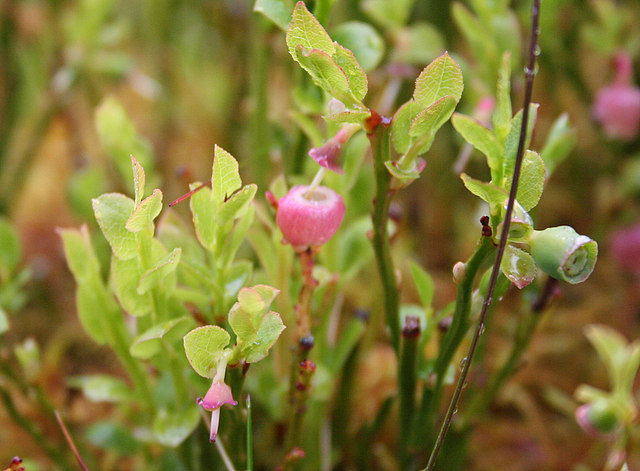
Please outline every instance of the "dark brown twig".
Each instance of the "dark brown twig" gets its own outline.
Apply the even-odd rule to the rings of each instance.
[[[451,401],[427,465],[424,471],[429,471],[433,469],[437,458],[457,408],[480,337],[484,329],[484,324],[487,312],[492,303],[495,288],[510,228],[511,219],[516,198],[524,152],[532,93],[538,44],[538,27],[540,0],[533,0],[532,13],[532,27],[528,63],[525,70],[526,80],[523,114],[516,159],[511,187],[496,257],[492,270],[488,290],[479,317],[478,325],[476,329]]]

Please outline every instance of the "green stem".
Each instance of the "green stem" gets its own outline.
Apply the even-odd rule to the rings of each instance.
[[[464,276],[457,289],[456,305],[451,326],[450,326],[441,343],[439,353],[434,367],[435,383],[434,388],[425,391],[417,421],[418,426],[414,436],[416,440],[424,440],[424,436],[428,435],[441,397],[444,380],[448,368],[454,355],[468,330],[474,281],[482,264],[495,249],[490,237],[483,236],[480,240],[476,250],[465,264]]]
[[[246,453],[247,457],[246,460],[247,471],[253,471],[253,436],[252,415],[251,400],[250,395],[247,395],[246,404],[247,415],[246,438]]]
[[[392,345],[397,354],[399,351],[400,336],[399,315],[399,302],[398,289],[394,266],[391,254],[389,236],[387,229],[387,225],[389,217],[389,207],[394,192],[391,188],[391,176],[384,163],[390,159],[390,126],[384,124],[376,126],[369,135],[374,157],[374,168],[376,184],[376,190],[372,217],[373,225],[373,245],[379,272],[383,288],[384,303],[386,322],[390,332]]]
[[[482,390],[469,405],[467,414],[465,414],[465,421],[462,425],[463,428],[469,426],[469,422],[473,417],[477,417],[485,413],[493,401],[497,393],[507,380],[516,372],[522,356],[527,349],[540,319],[542,311],[546,308],[550,299],[554,294],[558,281],[549,277],[539,298],[535,300],[530,309],[520,317],[520,321],[517,327],[512,344],[511,350],[508,357],[501,367],[491,378],[487,387]]]
[[[415,403],[416,377],[416,369],[418,349],[420,338],[420,328],[419,319],[414,317],[407,317],[402,330],[402,338],[400,358],[398,371],[399,393],[399,419],[398,442],[398,450],[400,469],[408,469],[411,457],[408,450],[413,426]]]

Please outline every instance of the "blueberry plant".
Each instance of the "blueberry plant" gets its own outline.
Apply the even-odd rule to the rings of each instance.
[[[101,150],[110,158],[120,192],[103,192],[102,173],[79,176],[68,186],[71,203],[87,224],[59,230],[65,257],[76,283],[75,302],[79,321],[91,340],[115,355],[127,377],[87,373],[67,378],[89,401],[110,403],[115,416],[91,425],[86,436],[114,462],[124,455],[134,469],[270,469],[293,470],[344,469],[465,470],[471,434],[520,365],[541,318],[562,284],[584,283],[593,272],[598,254],[598,242],[560,221],[550,228],[537,209],[550,178],[577,142],[566,114],[557,117],[546,134],[538,130],[538,115],[545,111],[532,93],[539,47],[540,1],[533,0],[531,35],[522,45],[519,19],[506,1],[454,3],[450,12],[476,62],[445,48],[445,37],[430,23],[408,24],[414,1],[365,0],[359,3],[372,24],[354,21],[328,28],[336,1],[255,0],[256,38],[277,40],[287,58],[293,129],[270,127],[273,139],[264,137],[268,113],[262,96],[267,86],[265,56],[255,55],[254,112],[246,156],[214,146],[210,176],[190,184],[188,193],[167,206],[153,151],[115,97],[106,98],[96,107],[94,132]],[[458,188],[476,200],[457,216],[469,244],[462,244],[447,293],[426,266],[414,260],[402,244],[403,222],[396,212],[425,180],[436,187],[435,153],[444,153],[459,176]],[[622,469],[638,412],[632,388],[640,357],[637,346],[606,327],[591,326],[586,334],[608,369],[611,391],[583,385],[576,392],[575,421],[586,433],[608,444],[607,469]],[[640,125],[640,101],[629,54],[616,55],[613,83],[598,92],[592,113],[608,139],[634,140]],[[0,335],[10,327],[7,311],[17,311],[28,272],[19,270],[16,236],[0,219]],[[483,363],[495,308],[506,294],[517,299],[511,345],[490,369]],[[445,134],[461,148],[457,158],[437,141]],[[80,64],[65,90],[86,79]],[[288,160],[271,147],[274,142],[296,154]],[[474,381],[473,371],[482,369],[483,381]],[[522,107],[511,98],[523,95]]]

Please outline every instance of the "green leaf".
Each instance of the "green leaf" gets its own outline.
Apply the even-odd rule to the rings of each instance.
[[[384,162],[385,166],[389,172],[394,178],[394,189],[399,189],[404,188],[420,177],[420,172],[424,167],[425,163],[424,159],[419,158],[412,167],[406,170],[401,166],[399,161],[391,161],[391,160]]]
[[[348,77],[344,71],[328,53],[317,49],[305,50],[302,46],[298,46],[295,52],[299,63],[310,75],[314,83],[332,96],[340,100],[348,106],[353,104],[354,98],[351,97]]]
[[[124,260],[132,258],[137,255],[137,245],[135,235],[126,229],[126,224],[134,209],[134,201],[124,195],[117,193],[108,193],[100,196],[92,201],[95,217],[115,256]]]
[[[551,175],[557,166],[568,156],[575,146],[577,140],[576,133],[570,126],[567,113],[563,113],[554,123],[548,135],[545,143],[540,153],[547,173],[547,177]]]
[[[276,341],[285,327],[279,314],[273,311],[269,312],[257,319],[257,323],[251,322],[250,315],[240,309],[229,314],[229,323],[236,333],[238,337],[238,343],[243,357],[247,363],[254,363],[266,357],[269,350]]]
[[[193,369],[201,376],[209,378],[213,378],[216,373],[219,361],[225,353],[225,348],[230,342],[230,334],[221,327],[208,325],[194,329],[184,336],[184,346],[186,355],[189,362]]]
[[[124,108],[117,99],[111,96],[104,99],[97,109],[95,114],[98,136],[107,153],[114,163],[122,179],[126,182],[130,182],[131,172],[131,162],[130,155],[134,155],[141,165],[149,171],[153,168],[153,160],[151,146],[147,141],[139,137],[134,125],[128,116]]]
[[[452,16],[459,30],[464,36],[472,49],[473,57],[478,58],[478,67],[485,82],[493,83],[495,79],[495,70],[497,69],[498,47],[491,31],[484,25],[466,8],[460,3],[457,2],[452,5]]]
[[[524,155],[522,164],[521,173],[516,199],[521,205],[525,211],[529,211],[537,205],[542,194],[545,180],[545,168],[544,163],[539,154],[531,150],[527,150]],[[510,187],[512,179],[508,179],[504,187]]]
[[[90,240],[90,236],[86,225],[83,225],[80,230],[72,229],[58,229],[58,232],[62,239],[65,256],[68,265],[78,284],[82,284],[99,278],[100,274],[100,268],[98,260]]]
[[[135,209],[133,213],[126,222],[125,228],[132,233],[136,233],[152,227],[154,219],[158,216],[162,209],[162,193],[159,189],[155,189],[151,195],[143,200],[141,202]]]
[[[530,254],[510,244],[506,244],[504,255],[501,264],[501,271],[517,288],[521,289],[530,284],[535,278],[537,274],[537,267],[533,259]]]
[[[352,123],[363,125],[366,120],[371,116],[371,110],[347,110],[342,112],[341,112],[323,116],[326,121],[337,124]]]
[[[494,128],[499,139],[503,141],[506,137],[509,131],[512,117],[512,105],[510,93],[511,89],[510,83],[511,77],[511,55],[510,51],[506,51],[503,55],[498,77],[496,92],[496,105],[492,120]]]
[[[413,121],[417,115],[424,109],[412,99],[401,106],[396,112],[392,120],[392,142],[396,151],[400,154],[406,154],[410,147],[414,139],[409,135],[409,130]]]
[[[132,162],[134,182],[135,205],[137,208],[144,197],[145,183],[145,176],[144,169],[132,154],[130,157]]]
[[[123,380],[112,376],[104,375],[89,375],[85,376],[80,376],[72,377],[69,381],[70,387],[80,388],[86,398],[93,402],[99,402],[122,403],[129,402],[133,399],[134,395]]]
[[[236,192],[222,204],[217,213],[215,223],[220,227],[224,227],[229,222],[244,215],[247,209],[248,205],[252,202],[257,190],[257,185],[251,184],[244,187],[240,190]]]
[[[423,70],[417,79],[413,96],[414,100],[424,109],[436,101],[446,96],[452,96],[456,102],[460,100],[463,89],[463,79],[461,70],[457,63],[446,52],[436,59]]]
[[[353,52],[345,48],[339,44],[336,44],[336,51],[332,57],[335,62],[342,70],[347,77],[350,91],[353,97],[359,102],[363,100],[367,93],[368,89],[368,82],[367,77],[363,69],[357,60]]]
[[[9,327],[9,322],[8,317],[1,305],[0,307],[0,334],[3,334],[8,331]]]
[[[396,0],[392,1],[386,0],[365,0],[362,5],[362,9],[376,22],[388,29],[395,29],[406,24],[414,4],[416,0]]]
[[[422,154],[429,149],[437,131],[449,118],[452,114],[457,104],[456,98],[450,96],[446,96],[437,100],[417,115],[410,125],[409,134],[412,137],[417,138],[416,144],[421,146],[417,154]]]
[[[403,45],[396,48],[393,54],[393,63],[403,63],[410,64],[422,67],[432,61],[440,55],[445,48],[445,42],[442,35],[436,27],[431,24],[424,22],[415,22],[397,32],[398,41],[395,43]]]
[[[91,338],[98,344],[104,344],[109,339],[108,334],[110,330],[107,324],[107,319],[105,315],[105,310],[109,308],[105,305],[100,293],[96,291],[92,285],[86,283],[78,284],[76,292],[76,302],[79,319],[84,329]]]
[[[180,260],[181,252],[181,248],[175,248],[175,249],[156,263],[155,266],[148,270],[143,274],[137,287],[137,293],[142,294],[147,293],[152,287],[160,286],[165,277],[176,270]],[[165,290],[169,288],[166,283],[162,285]]]
[[[254,291],[258,293],[264,302],[267,308],[270,306],[280,292],[278,289],[267,285],[259,284],[261,285],[256,285],[251,288]]]
[[[435,291],[434,283],[430,275],[421,266],[414,262],[410,262],[410,268],[413,279],[416,286],[423,309],[427,309],[431,307],[433,300],[434,291]],[[423,330],[426,326],[422,326]]]
[[[503,149],[491,131],[485,127],[478,121],[468,116],[457,113],[453,113],[452,123],[457,132],[470,144],[485,155],[487,159],[487,163],[492,172],[492,180],[494,180],[494,172],[502,170],[502,161]],[[499,178],[494,181],[500,181]]]
[[[235,262],[225,278],[225,294],[230,298],[236,297],[239,291],[250,279],[253,271],[253,266],[251,262],[244,260],[246,261],[239,261]]]
[[[259,12],[269,19],[282,30],[286,31],[292,18],[293,2],[292,0],[256,0],[254,7],[254,11]]]
[[[154,326],[150,328],[136,338],[130,347],[130,352],[133,357],[143,359],[150,359],[162,350],[162,341],[171,344],[178,340],[187,330],[193,327],[194,321],[189,317],[183,316]]]
[[[503,189],[492,183],[482,182],[471,177],[464,173],[463,172],[460,176],[466,188],[473,194],[479,197],[486,202],[492,207],[501,206],[508,197],[507,192]]]
[[[502,175],[503,181],[501,186],[508,191],[511,186],[507,186],[507,182],[510,184],[513,174],[520,135],[520,131],[522,124],[523,110],[520,110],[511,121],[510,129],[505,141],[505,149]],[[532,133],[536,123],[538,104],[532,102],[529,109],[529,117],[527,125],[526,137],[524,145],[524,150],[528,149]]]
[[[135,438],[133,430],[120,423],[105,421],[100,421],[94,423],[87,428],[86,433],[87,439],[92,445],[105,450],[110,450],[120,456],[131,456],[139,452],[142,443]]]
[[[177,447],[195,430],[200,420],[200,414],[198,409],[195,405],[184,410],[176,411],[168,411],[165,409],[160,409],[153,423],[153,434],[157,441],[162,445],[170,447]]]
[[[21,254],[21,247],[19,238],[16,232],[5,218],[0,217],[0,278],[9,274],[16,268],[20,260]]]
[[[136,317],[143,316],[150,313],[153,305],[151,295],[147,293],[139,293],[137,290],[142,274],[138,258],[123,260],[116,257],[111,257],[111,280],[114,292],[122,308],[129,314]]]
[[[236,159],[223,149],[216,145],[214,152],[214,158],[212,174],[212,188],[211,197],[216,205],[220,205],[237,190],[241,187],[242,184]]]
[[[215,242],[215,223],[216,203],[211,199],[212,191],[209,187],[204,187],[190,197],[190,207],[197,237],[202,246],[209,250],[213,249]],[[200,186],[199,182],[190,184],[190,191]]]
[[[238,293],[238,302],[241,309],[245,311],[250,315],[255,315],[263,313],[268,306],[266,305],[265,301],[258,291],[252,288],[242,288]]]
[[[343,47],[351,51],[364,71],[369,71],[378,66],[385,52],[384,40],[372,26],[366,23],[355,21],[351,21],[342,24],[332,31],[331,35],[334,40]],[[349,77],[349,72],[345,70]],[[342,66],[339,60],[338,64]]]
[[[295,61],[299,61],[297,51],[298,47],[301,46],[306,50],[319,50],[332,57],[335,52],[335,46],[333,41],[318,21],[307,9],[303,1],[299,1],[295,6],[289,26],[286,35],[286,42],[289,52]]]

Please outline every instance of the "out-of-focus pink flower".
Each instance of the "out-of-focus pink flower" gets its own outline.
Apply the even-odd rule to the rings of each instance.
[[[613,257],[624,270],[640,275],[640,222],[630,227],[613,232],[610,238],[609,245]]]
[[[324,244],[334,235],[341,223],[345,212],[345,207],[343,199],[340,195],[331,189],[323,186],[319,186],[311,190],[309,186],[299,185],[293,187],[284,197],[279,200],[276,216],[276,221],[283,234],[285,240],[296,248],[296,250],[304,249],[309,246],[318,246]]]
[[[219,425],[220,413],[220,407],[226,404],[235,406],[238,402],[233,399],[231,389],[226,383],[214,379],[213,383],[207,392],[204,398],[199,398],[197,401],[198,405],[202,406],[206,411],[212,411],[211,427],[210,432],[210,441],[215,441]]]
[[[614,61],[616,74],[612,84],[603,88],[597,93],[593,109],[594,118],[603,126],[605,134],[610,138],[626,140],[631,140],[636,137],[640,128],[640,89],[632,84],[632,60],[627,54],[621,53],[616,56]]]

